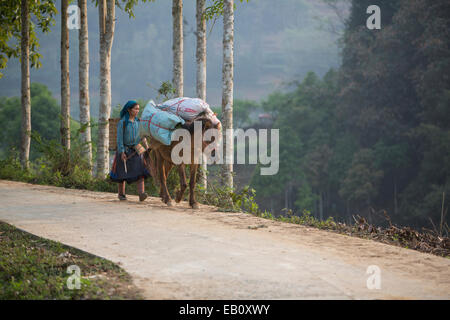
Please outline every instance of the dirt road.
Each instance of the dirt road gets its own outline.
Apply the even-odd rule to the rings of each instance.
[[[450,260],[410,250],[306,227],[267,220],[240,213],[217,212],[213,207],[201,206],[199,210],[191,210],[185,202],[169,209],[156,198],[147,199],[144,203],[139,203],[137,196],[128,196],[128,202],[120,202],[114,194],[41,186],[0,180],[0,219],[34,234],[85,250],[120,264],[133,276],[137,286],[143,289],[147,299],[450,299]],[[373,281],[374,274],[367,274],[367,267],[376,265],[380,272],[380,289],[369,289],[367,283],[370,276]]]

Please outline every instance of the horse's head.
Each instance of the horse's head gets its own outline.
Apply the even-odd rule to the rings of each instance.
[[[222,130],[221,123],[214,115],[205,114],[196,119],[197,121],[201,121],[202,123],[202,150],[204,150],[208,145],[213,144],[217,147],[217,146],[221,139],[222,135],[221,128]],[[204,136],[205,132],[210,129],[218,130],[217,131],[218,135],[212,135],[211,139],[207,139],[210,141],[205,141]],[[214,150],[213,152],[213,157],[214,155]]]
[[[221,139],[222,133],[221,131],[222,129],[221,123],[214,114],[210,114],[202,112],[195,118],[191,121],[185,123],[182,127],[189,131],[192,136],[194,136],[195,122],[201,122],[202,151],[210,144],[214,144],[217,146]],[[211,139],[207,139],[210,141],[205,141],[204,136],[206,131],[210,129],[218,130],[215,134],[213,134]],[[218,138],[216,142],[216,137]]]

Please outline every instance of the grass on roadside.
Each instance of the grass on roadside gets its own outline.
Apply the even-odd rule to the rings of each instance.
[[[117,265],[112,262],[85,252],[54,241],[44,239],[18,229],[6,223],[0,221],[0,299],[54,299],[58,300],[77,299],[142,299],[141,293],[133,284],[130,275]],[[80,288],[69,289],[68,283],[76,285],[74,271],[68,273],[68,267],[73,265],[79,267],[80,273]]]
[[[430,253],[439,256],[450,258],[450,239],[448,236],[449,231],[447,226],[445,235],[435,230],[429,230],[424,228],[421,232],[408,227],[401,227],[392,224],[390,218],[383,209],[382,214],[389,223],[389,227],[384,228],[370,224],[365,218],[358,215],[354,216],[354,224],[349,224],[341,223],[330,217],[325,220],[315,218],[308,210],[304,210],[299,214],[292,211],[284,209],[280,215],[276,216],[270,212],[265,211],[261,211],[255,200],[255,190],[247,186],[239,192],[234,192],[230,189],[222,186],[208,185],[209,193],[207,194],[200,188],[200,194],[199,198],[201,202],[219,207],[219,211],[242,211],[261,218],[306,226],[319,229],[371,240],[415,250],[426,253]],[[250,229],[256,229],[265,226],[262,225],[257,228],[253,227]],[[231,199],[228,203],[225,199]],[[374,211],[373,214],[381,214]]]
[[[450,238],[447,236],[442,236],[430,230],[424,229],[420,232],[409,227],[402,227],[391,224],[386,228],[375,226],[367,222],[365,218],[358,215],[353,217],[355,221],[354,225],[337,222],[331,217],[325,220],[316,219],[309,211],[305,210],[299,215],[295,215],[291,210],[285,210],[285,213],[277,217],[267,212],[258,212],[252,214],[260,217],[277,221],[292,223],[324,230],[355,237],[372,240],[383,243],[432,254],[450,259]]]

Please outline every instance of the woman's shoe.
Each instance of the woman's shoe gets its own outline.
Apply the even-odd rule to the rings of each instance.
[[[122,201],[127,200],[126,196],[122,194],[119,194],[118,196],[119,200],[121,200]]]
[[[144,201],[148,196],[147,193],[144,192],[144,193],[139,194],[139,199],[140,201]]]

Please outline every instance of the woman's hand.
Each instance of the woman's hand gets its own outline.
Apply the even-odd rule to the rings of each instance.
[[[125,152],[123,152],[122,151],[121,156],[122,161],[124,161],[124,163],[127,159]]]

